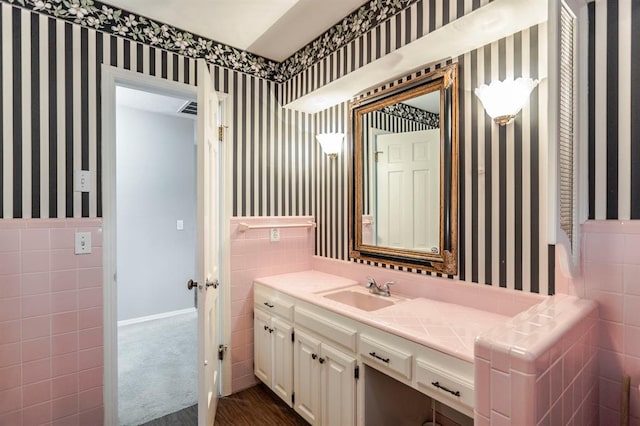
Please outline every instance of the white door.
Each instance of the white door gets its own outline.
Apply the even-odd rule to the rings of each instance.
[[[411,132],[376,135],[377,162],[376,167],[376,182],[378,195],[376,214],[377,245],[381,246],[430,252],[439,252],[439,228],[440,172],[439,129]]]
[[[218,101],[213,85],[213,79],[204,61],[199,59],[197,67],[198,74],[197,153],[197,214],[198,264],[197,270],[198,350],[198,426],[213,426],[217,404],[219,381],[219,364],[217,351],[218,343],[218,243],[219,239],[218,218],[218,154],[219,142],[217,138],[217,116]]]

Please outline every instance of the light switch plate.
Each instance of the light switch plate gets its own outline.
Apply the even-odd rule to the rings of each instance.
[[[271,228],[270,231],[270,241],[273,242],[278,242],[280,239],[280,232],[279,228]]]
[[[74,191],[79,192],[90,192],[90,172],[85,170],[76,170],[74,178]]]
[[[91,232],[75,232],[75,254],[88,254],[92,252],[91,239]]]

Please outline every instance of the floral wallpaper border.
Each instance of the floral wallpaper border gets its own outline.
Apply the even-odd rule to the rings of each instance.
[[[7,3],[16,4],[28,9],[101,31],[107,34],[114,35],[196,59],[203,58],[209,63],[271,80],[279,81],[279,63],[268,59],[194,34],[169,25],[92,0],[0,0]]]
[[[203,58],[209,63],[277,82],[283,82],[329,55],[419,0],[372,0],[344,18],[338,23],[282,63],[268,59],[148,18],[92,0],[0,0],[6,3],[22,6],[21,7],[101,31],[107,34],[114,35],[196,59]]]
[[[280,64],[280,75],[287,80],[356,39],[360,37],[383,22],[410,6],[419,0],[372,0],[348,15],[335,25]]]
[[[392,104],[381,109],[381,112],[398,117],[418,122],[418,123],[422,124],[431,129],[435,129],[439,128],[440,115],[402,103]]]

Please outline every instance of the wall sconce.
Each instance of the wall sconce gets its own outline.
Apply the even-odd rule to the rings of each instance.
[[[529,78],[523,78],[521,77],[515,80],[511,79],[503,81],[492,81],[490,85],[484,84],[475,89],[475,93],[480,99],[488,115],[499,125],[506,125],[512,121],[524,105],[533,89],[534,89],[540,81]]]
[[[331,160],[337,158],[337,153],[340,152],[344,135],[343,133],[321,133],[316,135],[316,138],[320,144],[323,150]]]

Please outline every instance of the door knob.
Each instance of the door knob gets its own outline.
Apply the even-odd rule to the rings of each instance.
[[[187,286],[188,290],[192,290],[194,288],[198,286],[198,285],[199,284],[191,279],[189,281],[188,279]]]

